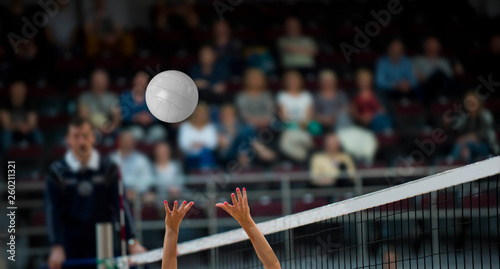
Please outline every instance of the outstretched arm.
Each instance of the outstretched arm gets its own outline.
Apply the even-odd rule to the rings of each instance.
[[[164,240],[163,250],[162,269],[177,269],[177,243],[179,230],[179,226],[187,211],[191,208],[194,203],[190,202],[188,205],[185,200],[179,208],[176,200],[171,211],[166,200],[164,205],[166,213],[165,223],[166,229]]]
[[[243,195],[238,187],[237,188],[236,190],[238,198],[234,193],[231,193],[233,206],[226,202],[216,204],[216,207],[222,208],[238,221],[241,226],[249,237],[260,260],[266,269],[276,269],[281,268],[280,264],[274,252],[268,242],[251,217],[247,199],[246,190],[247,189],[243,188]]]

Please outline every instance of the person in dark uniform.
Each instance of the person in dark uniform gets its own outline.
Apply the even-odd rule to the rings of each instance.
[[[119,194],[117,166],[110,160],[101,156],[94,148],[95,139],[91,125],[87,120],[77,119],[70,123],[66,139],[69,149],[63,159],[54,162],[50,167],[46,181],[45,206],[49,241],[52,247],[48,262],[50,269],[61,269],[65,260],[74,259],[96,258],[96,239],[95,224],[103,222],[119,222]],[[124,208],[125,213],[126,235],[130,254],[144,253],[146,250],[140,243],[134,240],[135,232],[132,225],[133,220],[126,202]],[[95,268],[95,264],[87,266],[77,268]]]

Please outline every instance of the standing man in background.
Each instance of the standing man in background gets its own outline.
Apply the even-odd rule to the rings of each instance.
[[[119,221],[119,206],[118,167],[108,159],[103,157],[94,149],[95,138],[89,121],[78,119],[70,123],[66,139],[69,149],[64,158],[53,163],[49,170],[45,195],[48,236],[52,247],[48,263],[50,269],[61,269],[65,259],[83,259],[96,257],[96,240],[95,227],[96,223]],[[134,240],[135,232],[132,226],[133,220],[126,202],[124,205],[126,234],[129,253],[134,254],[142,253],[147,250],[138,242]],[[88,268],[95,268],[95,265],[89,265]]]

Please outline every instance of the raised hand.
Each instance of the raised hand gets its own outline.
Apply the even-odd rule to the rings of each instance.
[[[178,231],[179,229],[180,224],[182,221],[187,212],[193,206],[194,202],[189,202],[188,204],[185,200],[179,208],[178,205],[177,201],[175,201],[172,210],[170,210],[167,200],[166,202],[165,200],[164,205],[166,213],[165,222],[166,228],[174,231]]]
[[[52,247],[48,262],[49,269],[61,269],[63,264],[66,259],[65,251],[63,247],[61,245],[57,245],[53,247]]]
[[[236,188],[236,196],[234,192],[231,195],[233,206],[227,202],[221,203],[217,203],[216,206],[223,209],[239,222],[239,223],[248,236],[257,254],[265,269],[276,269],[281,268],[280,263],[271,247],[262,233],[254,222],[251,217],[247,199],[246,189],[244,187],[242,194],[239,188]]]
[[[246,190],[247,189],[243,188],[243,194],[238,187],[236,189],[236,196],[234,192],[231,195],[233,206],[227,202],[221,203],[217,203],[215,207],[221,208],[231,215],[235,219],[241,224],[243,224],[251,220],[250,210],[248,204]]]
[[[187,212],[193,206],[194,202],[187,203],[185,200],[179,208],[176,200],[171,211],[167,202],[165,199],[164,205],[166,213],[165,222],[166,229],[164,241],[163,254],[162,265],[161,269],[177,269],[177,245],[179,229],[180,224]]]

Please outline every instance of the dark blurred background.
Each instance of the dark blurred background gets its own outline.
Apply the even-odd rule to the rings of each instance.
[[[189,218],[190,229],[179,239],[186,240],[232,228],[234,224],[207,207],[236,185],[255,190],[251,197],[254,215],[263,220],[316,207],[490,157],[499,154],[500,119],[500,1],[280,1],[98,0],[40,1],[2,0],[0,7],[0,41],[1,151],[4,160],[17,160],[18,201],[22,210],[18,217],[22,262],[16,263],[19,268],[35,268],[44,262],[48,251],[44,234],[43,187],[44,173],[52,161],[63,156],[66,150],[64,138],[69,119],[76,117],[87,118],[93,123],[100,153],[127,163],[122,168],[129,198],[145,247],[161,247],[162,211],[160,200],[190,197],[200,205]],[[144,103],[144,92],[149,79],[159,72],[173,69],[183,71],[193,78],[200,92],[200,104],[192,117],[182,123],[166,124],[153,118]],[[118,136],[121,142],[117,151]]]

